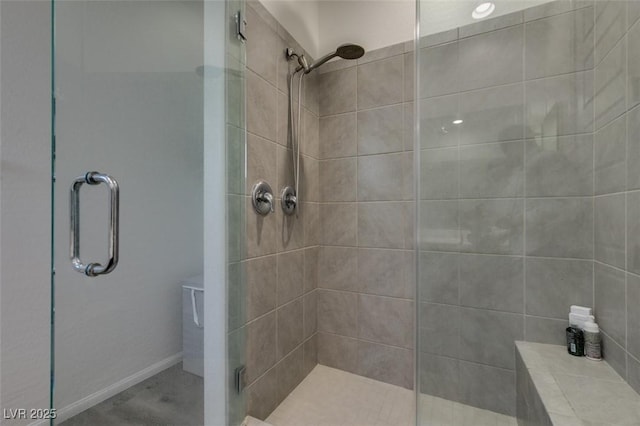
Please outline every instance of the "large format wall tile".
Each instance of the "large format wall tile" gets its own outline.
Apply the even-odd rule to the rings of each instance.
[[[278,274],[277,285],[277,296],[278,306],[283,305],[303,294],[304,274],[304,251],[300,250],[290,252],[282,253],[277,256],[277,270]]]
[[[458,55],[458,42],[429,48],[422,49],[420,59],[419,77],[421,82],[420,89],[420,97],[423,98],[436,96],[458,92],[460,82],[459,76]],[[429,76],[429,78],[422,78],[422,76]]]
[[[356,203],[324,203],[320,205],[319,211],[321,226],[321,234],[320,243],[324,245],[333,246],[350,246],[352,247],[357,245],[357,210]]]
[[[400,201],[404,198],[404,194],[402,190],[405,172],[404,170],[405,162],[403,153],[390,154],[366,156],[358,157],[357,170],[358,175],[357,188],[357,195],[358,201]]]
[[[277,134],[277,89],[261,77],[250,71],[246,71],[247,103],[247,120],[246,125],[248,131],[267,139],[275,141]]]
[[[419,265],[419,288],[420,300],[429,302],[449,304],[457,304],[459,295],[458,286],[458,264],[460,256],[458,253],[450,253],[420,252]]]
[[[251,194],[252,187],[257,182],[261,180],[276,185],[278,180],[277,157],[277,153],[278,145],[264,138],[249,133],[247,136],[247,164],[246,193]]]
[[[459,47],[460,90],[463,91],[494,86],[516,82],[522,80],[524,30],[522,25],[483,34],[460,40]]]
[[[627,243],[627,270],[640,275],[640,192],[634,192],[627,193],[627,237],[626,235]]]
[[[309,374],[318,363],[318,335],[317,333],[303,343],[303,370],[305,377]]]
[[[635,108],[627,113],[627,124],[628,128],[627,135],[627,155],[626,159],[627,167],[627,189],[629,190],[640,189],[640,107],[636,106]]]
[[[597,263],[595,265],[595,308],[594,313],[602,330],[620,345],[626,346],[626,324],[625,301],[625,273],[619,270]]]
[[[404,77],[403,96],[403,100],[406,102],[414,100],[414,96],[415,84],[414,80],[415,76],[415,64],[414,66],[415,56],[413,49],[412,51],[404,54]]]
[[[248,35],[246,43],[246,51],[247,67],[262,77],[274,86],[276,85],[277,60],[282,54],[279,48],[280,47],[279,38],[275,30],[262,19],[251,6],[246,11]]]
[[[262,216],[255,213],[250,197],[245,197],[245,211],[247,212],[246,237],[246,245],[247,255],[249,258],[276,253],[278,244],[278,222],[275,214],[271,214],[266,216]]]
[[[318,262],[319,268],[318,287],[322,288],[353,291],[359,290],[357,275],[358,249],[352,248],[330,247],[321,247],[320,249]]]
[[[458,190],[459,162],[458,160],[459,152],[458,148],[443,148],[441,149],[434,149],[422,150],[420,153],[420,185],[421,199],[456,199],[458,196]]]
[[[317,291],[318,321],[318,331],[353,337],[357,337],[357,302],[358,298],[357,294],[338,291],[326,290],[321,289]]]
[[[250,36],[247,42],[246,65],[229,57],[230,71],[227,75],[228,99],[230,106],[228,137],[231,148],[228,152],[229,164],[246,162],[245,167],[237,167],[229,181],[228,192],[243,196],[229,196],[229,218],[242,232],[229,248],[231,261],[236,262],[229,267],[230,278],[235,285],[230,287],[229,329],[237,329],[229,336],[236,365],[247,365],[247,412],[264,420],[271,412],[317,363],[317,300],[318,248],[321,222],[318,213],[320,194],[318,157],[320,156],[318,77],[313,75],[306,76],[302,102],[301,131],[300,203],[297,215],[284,216],[278,199],[283,186],[293,184],[292,153],[289,145],[288,73],[296,65],[286,60],[283,54],[285,47],[294,47],[299,54],[304,51],[259,2],[251,2],[247,10]],[[248,193],[258,179],[270,183],[276,197],[274,214],[260,216],[254,212]],[[245,119],[242,98],[246,101],[246,132],[238,131]],[[246,360],[239,356],[239,345],[246,346]],[[355,110],[355,72],[353,78],[353,106]],[[353,201],[356,193],[354,164],[353,183]],[[355,130],[352,145],[355,153]]]
[[[566,319],[571,305],[591,306],[593,301],[592,291],[593,287],[593,266],[591,260],[546,259],[526,258],[526,313],[540,317]]]
[[[441,147],[457,146],[460,132],[460,126],[451,124],[456,120],[460,118],[458,101],[460,96],[456,94],[420,100],[420,145],[422,149]]]
[[[276,330],[276,312],[272,312],[252,322],[247,325],[247,344],[246,348],[247,366],[247,382],[251,383],[274,365],[277,359]]]
[[[397,152],[403,150],[403,105],[394,105],[363,111],[359,111],[357,115],[357,125],[358,155]]]
[[[468,362],[460,361],[460,376],[465,378],[464,384],[460,388],[460,402],[469,405],[478,407],[513,416],[515,413],[515,371],[502,369]]]
[[[273,368],[258,380],[247,388],[247,413],[252,416],[261,419],[266,419],[273,410],[277,407],[280,402],[278,398],[278,390],[277,370]]]
[[[635,392],[640,392],[640,362],[636,359],[631,356],[632,355],[627,354],[627,380],[631,387],[637,391]]]
[[[521,313],[524,305],[523,294],[524,263],[522,257],[493,256],[481,255],[460,255],[460,281],[459,285],[460,295],[460,305],[470,307],[512,312]]]
[[[355,113],[348,113],[320,118],[320,138],[321,142],[319,151],[321,159],[328,159],[355,156],[357,153],[357,138]]]
[[[278,384],[277,391],[278,399],[281,401],[285,399],[305,377],[303,366],[303,347],[301,345],[278,363],[275,368],[277,372],[277,378]]]
[[[278,359],[282,359],[285,355],[290,353],[294,349],[302,342],[304,337],[303,322],[303,300],[299,298],[292,302],[279,308],[277,312],[277,347]]]
[[[405,248],[405,224],[409,223],[408,218],[407,203],[393,202],[372,202],[368,203],[358,203],[358,247],[385,248]]]
[[[319,98],[319,107],[320,115],[323,116],[348,112],[355,111],[356,107],[357,77],[356,70],[354,67],[320,74],[319,81],[319,93],[323,94]]]
[[[491,199],[487,200],[460,200],[460,222],[461,244],[460,251],[472,253],[499,254],[522,254],[523,248],[523,199]]]
[[[608,364],[623,377],[626,377],[626,350],[621,346],[606,333],[601,328],[602,338],[602,353],[603,359],[606,359]]]
[[[333,334],[319,332],[317,336],[318,354],[318,363],[331,367],[355,373],[357,372],[358,357],[358,340]]]
[[[413,252],[402,250],[376,249],[358,249],[358,288],[363,292],[370,294],[410,299],[413,298],[415,284],[411,273],[410,272],[413,266]]]
[[[491,18],[483,19],[468,25],[459,28],[459,35],[460,39],[471,37],[479,34],[486,33],[518,25],[523,23],[523,12],[515,12],[508,14]]]
[[[640,358],[640,327],[637,326],[640,324],[640,277],[633,274],[627,274],[627,312],[626,316],[627,326],[627,349],[630,354],[637,358]]]
[[[622,117],[612,122],[605,127],[597,131],[595,135],[595,162],[594,166],[595,180],[595,194],[603,194],[624,191],[626,187],[627,128],[626,117]]]
[[[596,64],[600,63],[622,37],[626,29],[626,1],[612,0],[608,1],[595,1],[595,56]]]
[[[377,380],[411,389],[413,388],[413,350],[389,346],[363,341],[358,341],[358,374]]]
[[[566,345],[566,335],[565,330],[569,324],[568,319],[555,319],[533,316],[525,316],[525,341],[549,344],[560,345]]]
[[[453,358],[443,357],[425,353],[419,353],[419,380],[420,392],[454,401],[459,401],[460,389],[459,360]]]
[[[554,16],[526,23],[526,44],[525,48],[526,70],[526,79],[532,79],[592,69],[594,65],[594,7],[577,10],[573,12]]]
[[[490,142],[494,142],[514,140],[520,140],[524,138],[524,92],[521,84],[512,84],[510,85],[494,87],[460,94],[459,107],[459,117],[463,122],[459,127],[461,145]]]
[[[466,360],[503,368],[514,369],[514,342],[523,338],[524,321],[522,315],[493,311],[465,308],[461,308],[461,322],[464,326],[460,327],[460,358]]]
[[[594,226],[595,234],[595,253],[594,258],[604,263],[621,268],[625,268],[625,194],[615,194],[604,196],[596,197],[595,202]]]
[[[570,136],[543,138],[526,142],[526,164],[525,168],[526,180],[526,196],[531,197],[558,196],[588,196],[593,195],[593,135],[574,135]]]
[[[319,158],[319,122],[318,117],[306,108],[302,108],[302,124],[300,149],[301,153],[315,158]]]
[[[633,108],[640,103],[640,55],[634,54],[633,53],[628,55],[627,62],[628,86],[627,84],[627,105],[629,109]],[[636,22],[628,33],[627,47],[629,52],[636,52],[640,51],[640,25]],[[640,13],[640,7],[637,2],[629,2],[629,10],[633,7]]]
[[[536,256],[592,259],[593,253],[593,200],[589,198],[569,198],[565,199],[531,199],[527,201],[526,222],[527,237],[526,242],[526,254]]]
[[[524,142],[509,142],[503,143],[461,147],[459,160],[460,166],[460,198],[492,198],[515,197],[524,196]]]
[[[601,63],[597,65],[596,69],[595,84],[595,92],[597,95],[595,99],[595,109],[596,129],[600,129],[626,111],[626,65],[627,57],[626,42],[624,38],[610,51]]]
[[[247,315],[247,320],[250,321],[276,308],[277,300],[277,263],[276,256],[269,256],[250,260],[246,264],[246,283],[247,289],[246,293]]]
[[[640,17],[640,3],[633,1],[631,2],[627,2],[627,26],[630,30],[637,22]]]
[[[460,308],[456,306],[427,303],[420,303],[419,321],[420,351],[422,352],[455,358],[459,357],[459,339],[461,323],[460,316]]]
[[[317,331],[317,291],[313,291],[306,294],[303,298],[303,336],[305,340],[313,336]]]
[[[404,63],[402,54],[393,57],[362,65],[357,67],[357,99],[358,109],[363,109],[403,102],[403,69]]]
[[[581,133],[593,133],[594,106],[593,71],[586,71],[530,81],[525,83],[526,99],[526,124],[528,133],[543,136],[560,136]]]
[[[406,347],[408,348],[413,347],[413,301],[360,294],[358,301],[358,337],[365,340],[391,345]]]
[[[335,160],[325,160],[320,162],[320,195],[323,201],[327,202],[348,201],[356,201],[357,169],[357,163],[354,157]]]
[[[421,217],[419,218],[420,236],[419,246],[421,250],[445,251],[450,252],[458,251],[460,246],[460,237],[458,215],[459,217],[459,201],[453,200],[451,201],[422,201],[420,205],[420,213]]]

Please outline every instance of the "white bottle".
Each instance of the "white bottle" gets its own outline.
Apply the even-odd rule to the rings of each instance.
[[[601,342],[601,336],[598,324],[590,320],[590,321],[585,322],[583,327],[585,346],[585,354],[586,358],[590,360],[599,361],[602,359]]]

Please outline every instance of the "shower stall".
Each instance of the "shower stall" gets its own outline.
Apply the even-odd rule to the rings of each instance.
[[[75,1],[55,0],[52,4],[52,163],[51,354],[50,407],[56,416],[41,423],[76,425],[170,424],[175,425],[446,425],[585,424],[634,424],[640,420],[640,123],[640,2],[608,0],[384,1],[295,2],[227,0]],[[590,307],[599,325],[604,362],[598,363],[566,354],[565,332],[570,305]],[[300,20],[311,3],[316,10],[316,43]],[[355,17],[366,22],[366,32],[346,24]]]

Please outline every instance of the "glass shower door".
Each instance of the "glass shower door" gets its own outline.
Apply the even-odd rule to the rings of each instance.
[[[203,220],[204,60],[204,1],[56,1],[55,6],[54,85],[55,107],[54,135],[54,329],[52,406],[58,410],[57,424],[204,424],[203,335]]]

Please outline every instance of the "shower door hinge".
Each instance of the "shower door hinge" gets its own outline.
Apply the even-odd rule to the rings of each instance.
[[[236,392],[239,394],[243,391],[247,384],[246,381],[246,368],[243,364],[242,366],[236,368],[235,371],[235,384]]]
[[[238,11],[235,16],[236,24],[236,35],[238,39],[242,42],[244,42],[247,40],[246,33],[246,27],[247,23],[243,16],[241,11]]]

